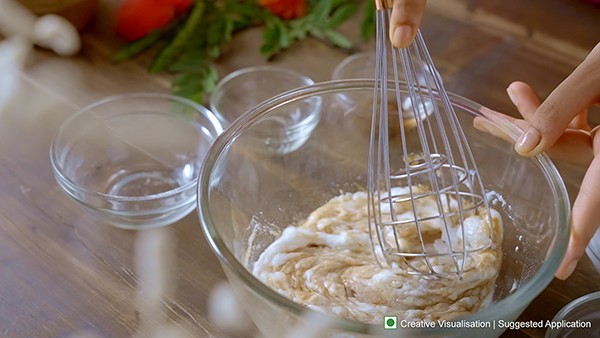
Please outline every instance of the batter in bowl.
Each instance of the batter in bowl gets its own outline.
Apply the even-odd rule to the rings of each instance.
[[[310,214],[302,224],[286,228],[278,239],[266,248],[254,265],[252,274],[281,294],[296,302],[318,311],[334,314],[351,320],[380,325],[384,316],[393,315],[406,320],[449,320],[476,312],[489,303],[501,263],[502,254],[499,243],[503,237],[500,215],[491,209],[492,226],[489,225],[487,214],[472,214],[464,219],[467,248],[486,248],[469,254],[461,278],[425,278],[420,275],[411,274],[409,268],[400,261],[387,267],[381,267],[373,256],[368,226],[367,194],[363,192],[343,194],[334,198]],[[432,241],[434,249],[444,250],[448,245],[442,221],[438,220],[425,223],[426,236],[438,236]],[[435,211],[435,198],[415,199],[417,215],[422,218]],[[399,204],[393,208],[400,217],[414,217],[411,206]],[[434,268],[440,270],[451,267],[451,258],[433,259]],[[405,231],[402,239],[408,246],[415,235]],[[448,231],[455,231],[453,239],[463,236],[457,225]],[[457,207],[457,201],[451,201],[450,207]]]

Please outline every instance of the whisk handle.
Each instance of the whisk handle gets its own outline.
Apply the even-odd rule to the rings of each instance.
[[[377,10],[379,10],[388,9],[393,7],[393,0],[375,0],[375,5]]]

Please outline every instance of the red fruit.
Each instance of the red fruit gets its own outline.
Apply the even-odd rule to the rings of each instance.
[[[115,28],[118,35],[127,41],[134,41],[147,35],[154,30],[162,28],[168,25],[176,16],[186,12],[192,4],[193,0],[125,0],[116,12],[115,20],[116,26]]]
[[[259,3],[262,7],[269,9],[272,13],[286,20],[304,16],[306,13],[306,0],[260,0]]]

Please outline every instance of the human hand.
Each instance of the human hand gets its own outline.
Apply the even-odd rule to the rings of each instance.
[[[390,20],[390,39],[394,47],[401,48],[407,47],[413,40],[421,23],[425,8],[426,0],[394,0],[393,5],[392,14]]]
[[[590,106],[600,103],[600,44],[598,44],[581,64],[541,103],[530,86],[521,82],[514,82],[507,89],[508,95],[524,119],[517,119],[503,115],[507,119],[524,131],[515,145],[515,151],[524,156],[534,156],[546,150],[551,156],[561,158],[588,168],[573,206],[571,220],[572,230],[567,252],[556,274],[558,279],[566,279],[572,274],[580,258],[584,255],[586,247],[600,224],[600,163],[600,142],[599,127],[591,129],[587,121],[587,111]],[[503,137],[497,129],[485,119],[477,117],[474,123],[475,127]]]

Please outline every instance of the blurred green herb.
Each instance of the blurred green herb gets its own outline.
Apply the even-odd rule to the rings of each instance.
[[[113,60],[118,62],[127,60],[146,52],[154,53],[153,60],[149,67],[149,72],[168,72],[175,75],[172,84],[175,94],[190,98],[201,103],[206,93],[211,93],[219,79],[218,73],[213,63],[221,54],[221,49],[229,42],[237,31],[254,26],[264,26],[263,41],[260,52],[266,59],[270,59],[297,42],[310,36],[342,49],[351,50],[352,41],[337,29],[356,14],[362,1],[358,0],[308,0],[306,16],[285,21],[259,5],[258,0],[196,0],[190,11],[184,16],[169,25],[123,47],[114,54]],[[366,41],[374,35],[374,27],[372,1],[366,1],[367,5],[361,27],[360,38]]]

